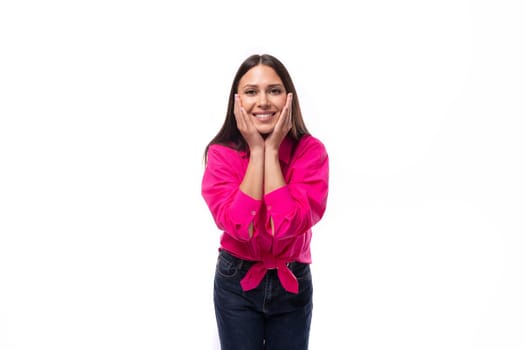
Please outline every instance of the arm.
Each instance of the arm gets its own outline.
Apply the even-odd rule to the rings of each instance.
[[[208,151],[207,163],[202,182],[202,194],[219,229],[223,230],[237,240],[246,242],[250,239],[253,227],[253,220],[261,205],[261,199],[256,199],[240,190],[240,185],[243,179],[242,168],[237,151],[220,145],[211,145]]]
[[[282,142],[292,127],[291,116],[292,93],[287,94],[287,100],[285,106],[282,111],[271,135],[265,140],[264,167],[264,193],[265,195],[277,189],[286,185],[286,184],[279,161],[279,149]]]
[[[239,97],[235,94],[234,107],[234,113],[238,129],[247,143],[250,150],[249,162],[245,170],[241,165],[234,162],[237,156],[237,152],[223,147],[214,145],[209,148],[207,164],[203,181],[203,195],[210,209],[218,227],[240,241],[248,241],[253,236],[254,228],[254,218],[261,204],[264,167],[264,140],[257,131],[251,119],[246,113],[241,104]]]
[[[240,189],[242,192],[259,201],[262,197],[262,187],[264,167],[264,149],[256,149],[250,152],[250,157],[246,172],[243,180],[240,185]],[[253,218],[248,228],[249,239],[253,236],[254,229]],[[253,214],[257,211],[252,211]]]
[[[235,99],[234,112],[238,129],[247,143],[250,150],[250,157],[248,166],[242,182],[240,186],[241,191],[253,198],[259,200],[262,198],[262,194],[264,166],[264,158],[265,150],[264,141],[256,129],[250,117],[246,113],[240,102],[238,95],[235,95]]]
[[[276,239],[284,239],[303,234],[320,220],[325,212],[328,193],[329,169],[329,159],[323,144],[312,137],[307,137],[298,145],[290,173],[292,174],[288,184],[264,195],[268,213],[267,229],[273,229]]]

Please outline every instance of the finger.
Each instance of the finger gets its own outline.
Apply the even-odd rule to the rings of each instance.
[[[242,119],[243,123],[243,124],[246,128],[248,130],[252,129],[253,125],[253,122],[246,112],[247,111],[243,108],[245,107],[240,106],[240,118]]]
[[[239,113],[239,109],[237,95],[236,93],[234,96],[234,102],[233,100],[234,106],[234,114],[236,118],[237,118],[237,117]]]
[[[245,111],[243,107],[240,99],[238,95],[236,93],[235,96],[235,104],[236,112],[239,118],[245,119],[246,112]]]
[[[293,94],[291,93],[288,94],[288,99],[287,103],[288,107],[288,122],[291,126],[292,122],[292,106]]]
[[[237,126],[242,135],[246,138],[248,135],[257,133],[253,119],[250,116],[246,111],[242,105],[240,97],[236,94],[236,102],[235,107],[236,105],[237,110],[236,114]]]
[[[287,94],[287,99],[278,121],[275,127],[283,125],[282,126],[283,128],[288,129],[290,128],[291,124],[291,115],[292,102],[291,104],[292,98],[292,93]]]
[[[279,114],[278,119],[275,125],[274,130],[279,130],[284,123],[287,118],[287,114],[288,114],[286,105],[285,105]]]
[[[242,108],[240,104],[240,100],[237,94],[235,94],[234,99],[234,114],[239,130],[242,130],[246,128],[245,119],[243,116],[243,113]]]

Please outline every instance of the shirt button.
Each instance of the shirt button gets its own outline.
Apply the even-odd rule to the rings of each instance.
[[[255,216],[256,215],[256,211],[254,210],[252,210],[251,213],[252,216]]]

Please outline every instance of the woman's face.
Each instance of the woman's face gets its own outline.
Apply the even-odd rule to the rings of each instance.
[[[239,81],[238,90],[238,94],[242,105],[248,115],[253,118],[256,129],[262,134],[268,134],[272,132],[282,109],[284,108],[287,94],[282,81],[273,68],[261,64],[252,68],[245,73]]]

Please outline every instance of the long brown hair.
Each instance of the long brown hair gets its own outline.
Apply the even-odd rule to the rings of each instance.
[[[260,55],[256,54],[247,58],[240,66],[235,76],[231,87],[227,111],[224,123],[215,137],[210,141],[206,147],[204,155],[205,163],[209,147],[214,144],[221,144],[240,151],[248,151],[248,147],[246,142],[237,127],[234,112],[234,96],[238,91],[238,85],[241,78],[252,68],[258,65],[265,65],[271,67],[275,71],[282,81],[287,93],[293,93],[292,106],[292,127],[288,134],[297,141],[303,136],[309,134],[303,119],[296,90],[290,75],[285,66],[276,58],[268,54]]]

